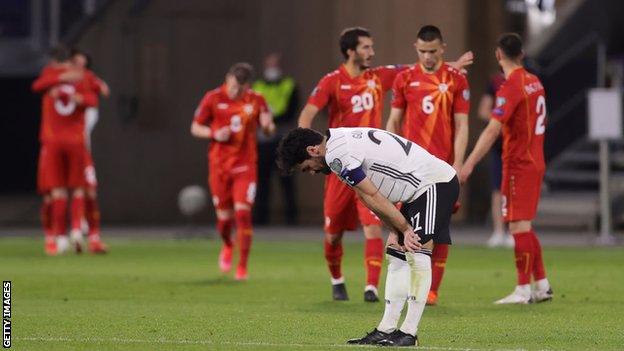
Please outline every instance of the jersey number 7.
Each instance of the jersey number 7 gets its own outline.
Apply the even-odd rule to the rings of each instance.
[[[406,140],[405,142],[396,136],[388,132],[383,133],[387,134],[393,138],[401,147],[404,151],[406,155],[409,155],[410,149],[411,151],[412,144],[411,142]],[[374,134],[377,130],[371,130],[368,132],[368,136],[371,141],[376,144],[379,145],[381,144],[381,140],[377,139]]]

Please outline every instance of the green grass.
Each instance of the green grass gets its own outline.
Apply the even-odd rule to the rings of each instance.
[[[111,240],[112,253],[106,256],[44,257],[41,240],[3,237],[0,241],[0,278],[13,281],[13,348],[17,350],[160,350],[304,350],[351,349],[343,344],[346,339],[360,335],[377,325],[384,305],[362,303],[363,272],[361,243],[346,243],[344,268],[351,301],[340,303],[331,302],[329,282],[320,242],[270,242],[257,240],[252,251],[249,281],[241,283],[219,273],[216,264],[219,242],[204,240]],[[556,293],[554,302],[527,306],[495,306],[491,302],[512,291],[515,276],[511,251],[459,246],[452,249],[438,306],[426,310],[418,333],[423,347],[445,350],[473,349],[588,350],[622,349],[624,345],[624,251],[620,249],[545,249],[546,268]]]

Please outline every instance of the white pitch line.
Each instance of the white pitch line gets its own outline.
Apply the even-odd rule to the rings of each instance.
[[[253,342],[219,342],[207,340],[170,340],[162,339],[148,340],[144,339],[102,338],[77,338],[55,337],[20,337],[13,340],[28,341],[61,342],[79,342],[86,343],[101,342],[124,343],[166,344],[171,344],[186,345],[190,344],[203,345],[220,345],[243,346],[285,347],[308,348],[330,347],[335,348],[352,348],[373,347],[377,348],[378,346],[334,344],[309,344],[275,343]],[[420,346],[416,349],[427,350],[454,351],[524,351],[524,349],[488,349],[466,348],[443,347],[429,346]]]

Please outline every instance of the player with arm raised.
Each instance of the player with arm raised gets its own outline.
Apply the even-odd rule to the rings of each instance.
[[[419,63],[398,74],[394,82],[392,106],[386,129],[391,132],[401,135],[411,141],[416,143],[435,156],[453,166],[456,171],[461,168],[466,150],[468,135],[468,119],[470,91],[467,80],[461,72],[443,61],[445,45],[440,31],[436,26],[426,25],[419,30],[415,45]],[[449,250],[448,244],[436,243],[432,256],[432,284],[427,303],[431,305],[437,304],[438,291],[444,272]]]
[[[345,28],[340,37],[340,49],[345,61],[338,69],[328,74],[320,80],[299,117],[299,127],[309,128],[319,111],[327,107],[329,115],[329,127],[365,127],[382,128],[383,99],[386,92],[390,90],[395,77],[408,66],[382,66],[370,68],[374,56],[373,41],[370,33],[364,27]],[[345,185],[334,175],[328,175],[325,182],[324,210],[325,224],[324,228],[325,234],[324,246],[325,256],[330,273],[334,300],[347,300],[348,296],[341,269],[342,253],[342,238],[344,231],[356,230],[358,218],[363,227],[366,240],[365,247],[366,283],[364,295],[365,301],[373,302],[378,301],[377,290],[383,257],[383,244],[381,232],[380,220],[357,199],[353,191]],[[454,65],[461,67],[472,63],[472,52],[463,55]]]
[[[234,221],[237,230],[236,237],[239,248],[240,257],[235,277],[238,281],[248,279],[247,263],[253,235],[251,213],[256,191],[257,165],[256,131],[258,124],[266,134],[272,134],[275,129],[271,113],[263,97],[250,89],[253,73],[251,65],[244,63],[237,63],[232,66],[226,75],[224,84],[218,88],[207,92],[197,108],[191,127],[191,134],[198,138],[210,140],[208,157],[209,161],[209,177],[208,181],[217,217],[217,229],[224,241],[219,257],[219,266],[222,272],[229,272],[231,268],[233,243],[231,239],[231,230]]]
[[[497,304],[522,304],[552,300],[553,294],[545,273],[540,242],[532,228],[532,221],[536,214],[545,167],[543,151],[545,129],[546,108],[545,91],[539,79],[524,69],[522,62],[523,54],[521,37],[514,33],[502,34],[498,41],[496,51],[496,58],[504,73],[506,79],[496,94],[495,105],[489,123],[480,136],[459,174],[460,181],[465,182],[472,172],[475,166],[486,154],[498,137],[502,129],[503,143],[503,173],[501,186],[502,200],[502,214],[514,239],[515,245],[515,259],[517,275],[517,286],[512,294],[495,302]],[[535,284],[532,292],[531,286],[531,276]]]
[[[453,168],[410,141],[389,132],[372,128],[330,128],[325,136],[311,129],[297,128],[289,133],[282,141],[278,150],[279,167],[287,171],[298,169],[303,172],[328,174],[332,172],[355,192],[364,205],[382,219],[391,232],[388,239],[386,250],[389,262],[385,294],[386,300],[384,316],[376,329],[362,338],[349,340],[349,344],[379,344],[389,346],[409,346],[417,344],[417,328],[423,312],[431,282],[431,262],[430,257],[434,241],[451,244],[449,228],[451,214],[459,192],[459,184]],[[406,301],[409,306],[401,328],[397,329],[401,312]],[[399,202],[403,204],[400,211],[394,205]]]

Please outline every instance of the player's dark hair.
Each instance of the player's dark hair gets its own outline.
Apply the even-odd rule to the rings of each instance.
[[[366,37],[370,38],[371,36],[370,32],[366,29],[362,27],[351,27],[343,30],[340,36],[339,43],[341,52],[345,59],[348,59],[347,51],[350,49],[355,51],[359,42],[359,37]]]
[[[64,62],[68,61],[71,57],[71,54],[69,48],[63,44],[58,44],[58,45],[50,49],[48,53],[49,57],[54,60],[58,62]]]
[[[248,63],[244,62],[239,62],[232,65],[228,71],[228,74],[234,76],[239,84],[244,84],[248,83],[252,81],[254,75],[254,71],[252,65]]]
[[[417,39],[419,39],[426,42],[431,42],[437,39],[441,42],[443,42],[443,38],[440,30],[438,27],[431,25],[426,25],[422,27],[421,27],[417,35]]]
[[[78,49],[74,47],[70,51],[71,57],[73,58],[74,56],[81,55],[85,57],[86,64],[85,65],[87,69],[91,69],[92,67],[92,59],[90,55],[85,52]]]
[[[297,128],[290,131],[279,143],[277,151],[277,163],[282,172],[286,174],[291,173],[297,165],[311,158],[306,149],[309,146],[314,146],[322,143],[324,136],[320,133],[314,130],[307,128]]]
[[[523,47],[522,40],[519,34],[515,33],[503,33],[499,38],[497,43],[497,47],[501,49],[507,58],[513,60],[517,59],[522,56],[523,52],[522,45]]]

